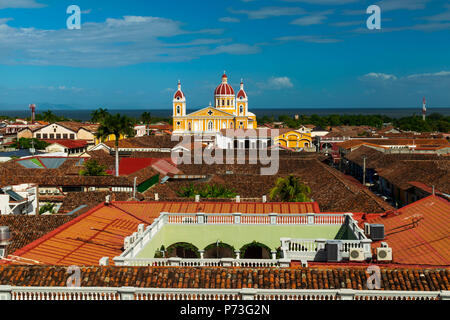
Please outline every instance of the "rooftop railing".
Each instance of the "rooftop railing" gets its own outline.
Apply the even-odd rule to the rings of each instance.
[[[151,225],[146,228],[143,224],[138,226],[138,231],[129,236],[124,239],[124,251],[120,256],[113,258],[115,264],[120,266],[125,265],[133,266],[144,265],[152,265],[160,263],[169,263],[168,260],[164,262],[156,259],[135,259],[138,254],[155,236],[166,224],[181,225],[343,225],[345,222],[358,240],[353,241],[349,240],[344,240],[343,247],[347,248],[341,256],[348,257],[348,248],[357,246],[365,249],[365,255],[370,256],[370,240],[367,239],[363,231],[352,217],[351,213],[339,214],[317,214],[313,213],[299,214],[279,214],[275,213],[263,214],[244,214],[240,213],[218,214],[192,213],[171,213],[163,212]],[[306,263],[306,261],[318,260],[316,255],[321,248],[317,248],[318,244],[321,245],[322,241],[311,239],[294,239],[282,238],[281,245],[285,259],[295,259]],[[100,264],[104,264],[106,258],[102,258]],[[362,243],[363,240],[369,243],[368,246]],[[273,263],[274,257],[273,258],[270,263]]]
[[[339,289],[317,290],[300,289],[296,290],[272,289],[255,289],[251,288],[237,289],[186,289],[122,287],[118,288],[100,287],[26,287],[0,286],[0,300],[450,300],[450,291],[400,291]]]

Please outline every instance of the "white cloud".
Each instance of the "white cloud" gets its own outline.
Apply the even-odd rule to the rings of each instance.
[[[379,5],[382,11],[404,10],[418,10],[423,9],[427,6],[425,5],[431,0],[383,0],[378,2],[375,4]]]
[[[253,46],[245,44],[232,44],[228,45],[223,45],[219,46],[213,50],[212,50],[210,54],[219,54],[226,53],[234,55],[239,55],[254,54],[260,52],[260,48],[256,46]]]
[[[335,11],[331,10],[327,10],[329,11],[318,12],[314,12],[307,15],[303,17],[301,17],[291,22],[291,24],[303,26],[322,24],[327,17],[327,15],[331,14]]]
[[[55,65],[81,67],[93,67],[120,66],[151,62],[158,62],[187,61],[206,55],[223,53],[236,54],[249,54],[259,52],[259,47],[246,44],[222,44],[232,40],[213,37],[223,31],[219,29],[211,29],[188,31],[181,28],[181,23],[170,19],[154,17],[132,16],[126,16],[122,18],[110,18],[103,22],[90,23],[83,23],[81,30],[47,30],[31,28],[17,28],[11,27],[6,24],[0,24],[0,64]],[[209,35],[201,39],[191,39],[193,35]],[[176,37],[177,41],[166,41],[172,37]],[[188,37],[189,41],[183,42]]]
[[[268,80],[268,87],[274,89],[281,89],[290,88],[294,87],[294,86],[290,78],[288,77],[273,77]]]
[[[371,79],[388,80],[397,80],[397,78],[395,75],[382,73],[377,73],[371,72],[373,73],[369,73],[363,76],[362,78],[367,79]]]
[[[0,9],[11,8],[41,8],[46,6],[46,5],[39,3],[34,0],[0,0]]]
[[[356,2],[360,0],[284,0],[282,1],[289,2],[300,2],[318,5],[343,5]]]
[[[431,73],[414,74],[407,76],[407,79],[427,78],[434,77],[450,77],[450,71],[439,71],[441,72]]]
[[[299,41],[313,43],[325,44],[330,43],[336,43],[341,41],[342,40],[319,36],[302,35],[300,36],[286,36],[277,38],[276,40],[284,42]]]
[[[249,19],[264,19],[272,17],[288,16],[297,15],[305,13],[304,9],[293,7],[264,7],[257,10],[234,10],[230,9],[231,12],[237,14],[243,14],[247,15]]]
[[[240,20],[236,18],[230,17],[223,17],[219,18],[220,23],[221,22],[230,23],[236,23],[240,22]]]
[[[370,80],[368,79],[375,80],[386,81],[386,80],[402,82],[402,83],[415,80],[431,81],[438,80],[446,79],[450,79],[450,71],[444,71],[430,73],[424,73],[407,75],[402,77],[398,77],[392,74],[379,73],[371,72],[359,78],[362,80]]]

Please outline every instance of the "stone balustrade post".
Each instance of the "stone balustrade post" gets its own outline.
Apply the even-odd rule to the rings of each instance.
[[[138,235],[141,236],[142,236],[145,230],[145,225],[143,224],[139,224],[138,227]]]
[[[195,202],[200,202],[200,195],[195,195]]]
[[[200,259],[204,259],[204,254],[205,250],[199,250],[200,258]]]
[[[240,259],[240,254],[241,254],[240,250],[235,250],[234,252],[236,256],[236,259]]]
[[[172,257],[168,259],[169,265],[172,266],[180,266],[181,262],[182,259],[177,257]]]
[[[159,194],[157,193],[155,193],[154,197],[155,195],[155,201],[159,201]]]
[[[313,213],[308,213],[307,216],[307,223],[310,225],[314,224],[314,220],[315,214]]]
[[[241,224],[241,218],[242,214],[240,213],[233,213],[234,220],[234,224]]]
[[[164,224],[167,224],[168,222],[169,213],[167,212],[162,212],[161,214],[162,220]]]
[[[271,252],[272,258],[272,260],[276,260],[278,258],[276,257],[277,251],[276,250],[272,250]]]
[[[240,203],[241,201],[240,202],[240,197],[238,194],[236,197],[236,203]]]
[[[271,213],[269,214],[270,220],[270,224],[277,224],[277,213]]]
[[[268,196],[264,195],[262,197],[262,202],[265,203],[267,202],[267,197]]]
[[[279,264],[280,267],[285,268],[289,268],[291,263],[291,259],[285,258],[283,258],[278,260]]]
[[[338,294],[341,298],[341,300],[354,300],[355,296],[355,290],[351,289],[341,289]]]
[[[220,262],[223,267],[232,267],[233,265],[234,259],[232,258],[224,258],[220,259]]]
[[[205,213],[198,213],[196,214],[197,218],[197,223],[200,224],[205,224],[206,220],[205,222]]]
[[[6,285],[1,285],[0,288],[0,300],[12,300],[12,286]]]
[[[120,300],[135,300],[135,288],[131,287],[122,287],[118,289],[118,292],[120,296]]]
[[[243,288],[240,292],[242,301],[243,300],[255,300],[255,295],[257,294],[257,290],[252,288]]]

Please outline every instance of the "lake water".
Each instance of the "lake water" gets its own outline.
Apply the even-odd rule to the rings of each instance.
[[[251,112],[255,113],[257,117],[268,116],[278,117],[280,115],[284,115],[293,116],[297,114],[302,115],[309,115],[316,114],[320,116],[333,114],[348,115],[372,115],[374,114],[385,115],[392,118],[397,118],[406,116],[410,116],[414,114],[421,115],[421,108],[365,108],[314,108],[273,108],[267,109],[250,109]],[[158,110],[146,109],[131,109],[126,109],[108,110],[112,113],[119,113],[128,115],[130,117],[138,118],[145,111],[150,112],[152,116],[159,117],[171,117],[171,109]],[[85,121],[90,119],[93,110],[67,109],[62,110],[52,109],[52,113],[62,116],[73,119]],[[23,118],[30,116],[30,112],[27,107],[22,110],[0,110],[0,115]],[[448,116],[450,115],[450,108],[429,108],[427,114],[438,113]],[[187,109],[188,114],[199,109]]]

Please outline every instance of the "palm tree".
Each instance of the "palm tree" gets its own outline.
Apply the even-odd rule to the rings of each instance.
[[[91,122],[95,123],[99,123],[102,122],[103,118],[104,120],[106,116],[110,114],[109,113],[107,109],[100,108],[91,113]]]
[[[141,115],[140,120],[141,120],[143,124],[150,124],[152,119],[151,114],[152,113],[146,112],[145,112]]]
[[[271,189],[270,193],[270,197],[272,200],[276,198],[283,202],[309,202],[312,200],[308,197],[311,192],[310,187],[300,182],[298,178],[290,174],[287,178],[279,178],[276,182],[275,187]]]
[[[44,121],[51,123],[55,122],[57,120],[57,116],[50,110],[48,110],[43,113],[42,117]]]
[[[102,141],[111,135],[115,135],[115,166],[116,176],[119,176],[119,141],[121,136],[132,137],[135,135],[134,128],[134,121],[126,116],[118,114],[113,115],[107,114],[102,120],[97,132],[96,137],[102,140]]]

